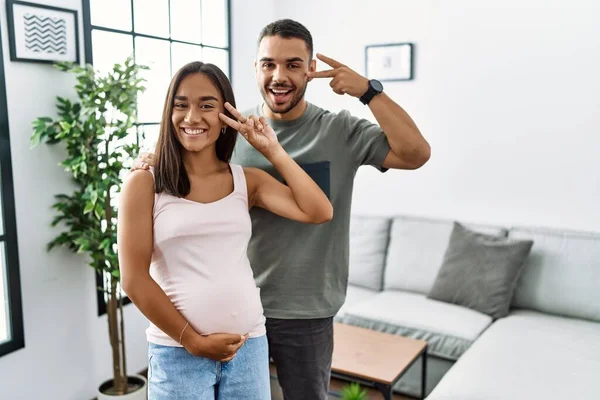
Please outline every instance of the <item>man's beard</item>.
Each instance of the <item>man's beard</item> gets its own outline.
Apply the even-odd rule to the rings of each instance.
[[[273,107],[280,107],[284,105],[277,106],[270,103],[270,90],[264,87],[261,91],[262,96],[265,102],[271,111],[276,114],[285,114],[289,112],[296,106],[301,102],[305,94],[307,87],[307,80],[301,89],[296,88],[296,93],[292,99],[290,100],[289,105],[284,110],[280,110]]]

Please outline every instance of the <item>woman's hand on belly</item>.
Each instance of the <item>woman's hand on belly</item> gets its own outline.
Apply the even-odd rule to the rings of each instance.
[[[234,358],[236,354],[249,336],[246,335],[219,333],[203,336],[192,331],[194,334],[189,337],[182,340],[183,347],[191,354],[197,356],[202,357],[221,362],[227,362]]]

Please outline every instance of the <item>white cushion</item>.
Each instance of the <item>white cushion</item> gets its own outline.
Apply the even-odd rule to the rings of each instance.
[[[513,305],[518,308],[524,308],[561,315],[600,321],[600,235],[553,230],[516,228],[511,230],[509,236],[516,238],[529,238],[535,240],[531,253],[526,261],[521,278],[517,284]]]
[[[598,380],[600,369],[600,323],[571,319],[524,310],[515,312],[508,317],[498,320],[482,335],[450,370],[436,387],[427,400],[473,400],[590,399],[600,399],[600,387]]]
[[[347,291],[346,298],[344,303],[336,315],[335,318],[336,321],[342,321],[348,308],[372,297],[380,292],[352,285],[348,285]]]
[[[398,217],[393,219],[390,235],[390,241],[384,276],[384,289],[392,289],[405,290],[418,293],[427,294],[430,290],[440,269],[453,226],[453,220],[439,220],[411,217]],[[501,236],[506,236],[507,230],[501,227],[468,224],[462,224],[469,229],[484,233]]]
[[[346,308],[344,322],[367,328],[428,341],[430,354],[452,360],[457,359],[471,344],[492,322],[491,317],[464,307],[428,299],[424,295],[400,291],[389,290],[379,293],[357,304]]]
[[[378,291],[382,290],[383,284],[383,272],[389,239],[389,232],[391,221],[389,218],[377,217],[366,217],[353,215],[350,222],[349,274],[349,283],[355,285]]]

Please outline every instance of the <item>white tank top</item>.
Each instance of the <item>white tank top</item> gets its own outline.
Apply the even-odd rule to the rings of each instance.
[[[247,255],[247,248],[252,232],[252,227],[248,207],[247,184],[242,166],[230,164],[234,185],[234,191],[224,198],[211,203],[200,203],[163,193],[155,194],[153,217],[154,246],[150,270],[150,274],[193,328],[200,334],[225,333],[247,334],[251,337],[265,335],[265,319],[259,293]],[[146,332],[148,341],[159,345],[181,346],[151,323]]]

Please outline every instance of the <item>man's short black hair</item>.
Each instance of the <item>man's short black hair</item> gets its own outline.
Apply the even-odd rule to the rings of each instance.
[[[312,59],[313,49],[313,42],[312,35],[305,26],[298,22],[290,19],[282,19],[271,23],[262,29],[258,41],[258,46],[264,37],[273,36],[279,36],[286,39],[295,38],[303,40],[305,43],[311,59]]]

